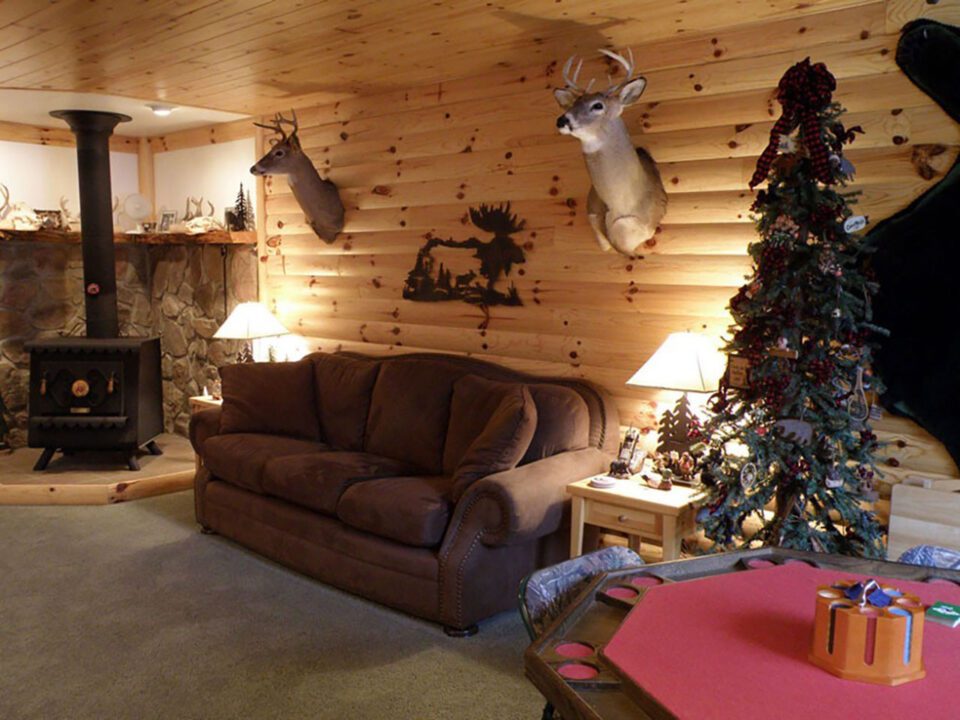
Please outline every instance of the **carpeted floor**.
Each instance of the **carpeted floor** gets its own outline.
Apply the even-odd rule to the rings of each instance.
[[[522,652],[528,641],[516,613],[506,613],[481,625],[480,635],[467,639],[448,639],[440,628],[332,589],[260,558],[217,536],[201,536],[192,518],[192,493],[179,493],[109,507],[0,507],[0,718],[51,720],[174,718],[180,720],[300,718],[365,720],[415,718],[538,719],[543,700],[522,675]]]

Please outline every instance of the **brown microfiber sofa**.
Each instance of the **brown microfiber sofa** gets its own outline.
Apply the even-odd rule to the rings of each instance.
[[[234,365],[221,369],[224,406],[195,413],[190,426],[191,441],[202,462],[195,480],[196,517],[205,530],[221,534],[277,562],[348,591],[444,625],[447,632],[469,634],[479,620],[514,606],[518,583],[528,572],[566,557],[569,528],[565,484],[603,470],[618,445],[618,416],[609,396],[589,382],[563,378],[538,378],[467,357],[420,353],[379,359],[352,353],[315,353],[298,362]]]

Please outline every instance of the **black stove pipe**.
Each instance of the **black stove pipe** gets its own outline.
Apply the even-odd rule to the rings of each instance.
[[[80,110],[60,110],[49,113],[54,117],[66,121],[76,137],[79,181],[87,338],[114,338],[119,336],[112,200],[109,154],[109,138],[118,123],[130,121],[130,116],[117,113]]]

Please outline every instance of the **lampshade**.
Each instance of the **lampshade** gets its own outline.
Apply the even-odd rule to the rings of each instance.
[[[627,381],[628,385],[649,387],[687,392],[711,392],[717,389],[719,381],[725,369],[724,357],[720,352],[716,341],[706,336],[688,332],[671,333],[664,342],[640,369]]]
[[[251,339],[289,334],[289,332],[264,305],[258,302],[246,302],[238,304],[226,320],[215,333],[214,337],[220,339]]]

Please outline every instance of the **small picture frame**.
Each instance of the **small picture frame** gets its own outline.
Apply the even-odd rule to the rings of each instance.
[[[177,212],[165,212],[167,211],[161,213],[161,215],[158,227],[158,232],[165,233],[170,232],[170,228],[177,222]]]
[[[60,230],[64,229],[63,216],[61,210],[34,210],[40,222],[40,229],[51,230]]]

